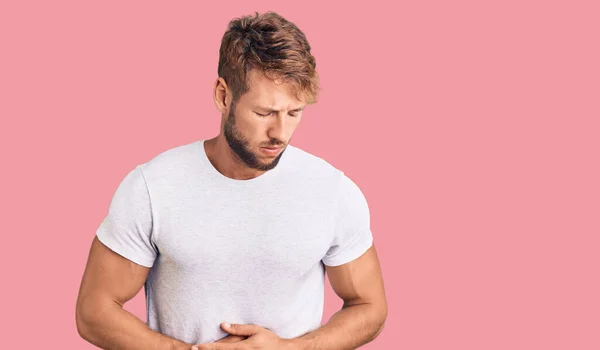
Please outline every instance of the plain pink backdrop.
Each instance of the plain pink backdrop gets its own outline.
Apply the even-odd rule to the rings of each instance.
[[[131,168],[167,149],[217,134],[220,117],[211,99],[221,37],[230,18],[273,9],[296,23],[306,34],[312,46],[323,86],[319,104],[308,107],[292,143],[342,168],[363,189],[371,209],[373,234],[382,261],[390,313],[384,332],[365,349],[600,349],[600,69],[600,31],[598,2],[564,1],[373,1],[352,3],[259,1],[222,2],[178,1],[2,1],[0,5],[0,114],[2,226],[2,329],[1,348],[94,349],[77,335],[75,323],[75,303],[90,244],[119,182]],[[325,321],[342,305],[328,287]],[[142,292],[126,308],[145,320],[144,300]]]

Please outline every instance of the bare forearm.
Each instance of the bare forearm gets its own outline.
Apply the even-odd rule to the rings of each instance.
[[[386,316],[386,312],[381,310],[370,304],[358,304],[360,305],[345,306],[339,311],[333,315],[327,323],[318,329],[293,340],[295,348],[303,350],[311,350],[315,349],[326,350],[348,350],[355,349],[375,339],[383,329]]]
[[[188,350],[192,347],[190,345],[152,330],[143,322],[116,303],[110,303],[104,306],[99,307],[95,310],[89,309],[78,312],[77,324],[80,335],[87,341],[103,349],[111,350],[114,349],[128,349],[135,350],[139,349],[162,350]]]

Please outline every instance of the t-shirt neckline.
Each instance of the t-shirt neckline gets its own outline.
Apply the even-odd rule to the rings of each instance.
[[[250,179],[243,180],[230,178],[219,172],[210,161],[207,155],[204,145],[206,140],[204,138],[198,142],[199,150],[201,157],[213,178],[218,181],[232,185],[245,186],[249,186],[262,183],[275,176],[280,170],[284,164],[288,154],[293,146],[288,144],[276,167],[270,170],[269,170],[258,176]]]

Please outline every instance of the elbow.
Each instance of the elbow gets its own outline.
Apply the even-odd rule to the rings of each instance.
[[[385,326],[385,319],[382,320],[377,329],[375,335],[374,333],[373,339],[377,338],[383,331],[383,330]]]
[[[78,303],[76,309],[75,315],[76,319],[76,325],[78,333],[81,337],[87,341],[89,337],[89,317],[86,313],[85,308],[81,303]]]
[[[373,339],[374,339],[379,336],[382,332],[384,328],[388,313],[388,308],[386,303],[384,303],[381,307],[377,308],[375,319],[376,319],[375,326],[376,324],[376,329],[375,333],[372,338]]]
[[[78,333],[83,339],[89,342],[93,341],[93,335],[92,333],[95,328],[94,325],[94,313],[91,307],[90,303],[78,302],[76,308],[75,316],[76,318],[76,325]]]

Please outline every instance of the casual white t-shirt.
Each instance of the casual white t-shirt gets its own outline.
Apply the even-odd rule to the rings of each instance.
[[[151,329],[188,343],[202,343],[215,341],[227,335],[220,327],[221,322],[261,325],[283,338],[298,337],[321,326],[324,299],[325,265],[335,266],[350,262],[363,254],[373,243],[368,205],[363,193],[344,173],[322,159],[289,144],[276,167],[251,180],[237,180],[224,176],[213,167],[205,153],[204,139],[167,150],[130,171],[116,189],[106,217],[97,230],[98,239],[112,250],[135,263],[151,268],[145,287],[147,310],[147,323]]]

